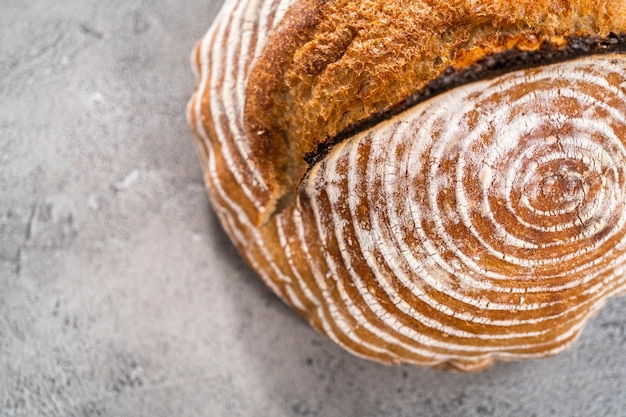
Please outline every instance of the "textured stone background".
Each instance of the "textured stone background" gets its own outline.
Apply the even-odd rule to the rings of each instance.
[[[205,31],[220,5],[214,0],[112,0],[105,2],[90,0],[0,0],[0,417],[11,416],[447,416],[626,416],[626,297],[612,300],[587,328],[574,349],[558,357],[540,361],[501,364],[481,374],[465,375],[411,367],[387,367],[352,357],[315,332],[271,294],[237,256],[213,215],[204,193],[202,178],[186,126],[184,108],[193,86],[187,58],[194,43]]]

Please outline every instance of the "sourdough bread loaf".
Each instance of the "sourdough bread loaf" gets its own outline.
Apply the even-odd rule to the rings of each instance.
[[[611,296],[625,291],[626,233],[624,209],[626,190],[626,1],[571,1],[303,0],[229,0],[192,55],[199,86],[187,110],[213,206],[235,246],[273,291],[330,338],[357,355],[387,363],[404,362],[472,371],[487,367],[495,360],[543,357],[560,352],[572,344],[587,321]]]

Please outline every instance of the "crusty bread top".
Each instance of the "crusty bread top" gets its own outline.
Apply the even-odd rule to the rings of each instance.
[[[447,6],[361,1],[358,5],[318,0],[230,0],[194,52],[200,82],[187,110],[214,209],[236,247],[269,287],[322,332],[357,355],[388,363],[404,362],[476,371],[498,360],[544,357],[558,353],[573,344],[586,322],[610,297],[626,290],[625,133],[626,32],[621,17],[589,12],[589,5],[533,3],[526,11],[518,4],[456,4]],[[623,11],[625,1],[601,0],[604,10]],[[322,156],[318,142],[333,148]],[[315,148],[314,158],[302,159]]]
[[[381,112],[404,99],[444,73],[450,67],[460,70],[489,56],[511,49],[533,51],[548,43],[557,48],[566,45],[568,36],[605,37],[612,33],[626,33],[626,0],[612,0],[598,2],[583,0],[482,0],[370,0],[362,1],[340,0],[303,0],[291,9],[283,23],[271,37],[267,47],[252,70],[247,89],[246,126],[250,134],[259,138],[253,150],[262,169],[276,186],[276,200],[290,194],[306,169],[304,155],[313,150],[322,142],[374,114]]]

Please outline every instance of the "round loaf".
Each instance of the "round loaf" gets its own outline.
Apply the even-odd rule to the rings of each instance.
[[[273,291],[323,333],[356,355],[387,363],[411,363],[470,371],[483,369],[497,360],[545,357],[562,351],[572,344],[590,317],[613,295],[626,291],[626,0],[577,1],[415,0],[228,0],[208,32],[191,55],[199,86],[188,106],[188,117],[214,209],[239,252]]]

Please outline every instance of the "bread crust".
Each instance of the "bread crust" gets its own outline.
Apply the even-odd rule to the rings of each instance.
[[[357,355],[386,363],[407,363],[472,371],[483,369],[497,360],[543,357],[561,352],[573,343],[585,323],[610,296],[626,291],[626,232],[625,199],[620,190],[626,189],[626,77],[624,0],[600,2],[539,1],[535,2],[463,1],[228,0],[219,18],[196,48],[192,57],[200,85],[187,110],[213,207],[238,250],[271,289],[325,335]],[[528,66],[535,68],[448,90],[462,84]],[[588,53],[603,55],[562,62]]]
[[[532,52],[544,48],[557,50],[567,48],[570,40],[582,38],[601,39],[626,32],[626,10],[623,0],[593,1],[546,0],[516,1],[379,0],[375,1],[323,0],[298,1],[274,33],[250,75],[245,110],[246,126],[249,136],[261,132],[254,152],[265,165],[263,170],[270,176],[270,181],[282,185],[276,191],[275,200],[291,192],[306,171],[305,156],[341,133],[377,114],[386,112],[450,71],[459,72],[480,62],[490,56],[497,56],[512,50]]]

